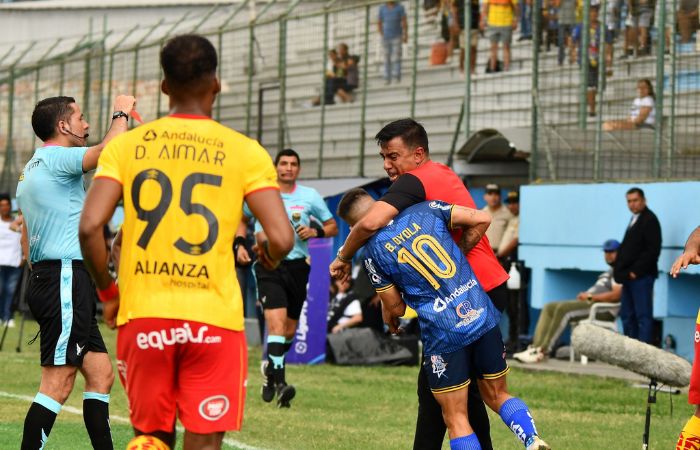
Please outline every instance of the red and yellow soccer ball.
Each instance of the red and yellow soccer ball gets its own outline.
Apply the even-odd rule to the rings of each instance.
[[[677,443],[676,450],[700,450],[700,437],[687,433],[683,430],[680,435]]]
[[[132,439],[127,445],[126,450],[170,450],[170,447],[158,438],[148,435],[141,435]]]

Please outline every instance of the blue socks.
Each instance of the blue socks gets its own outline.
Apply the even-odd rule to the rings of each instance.
[[[499,410],[499,414],[503,421],[523,444],[526,446],[537,433],[534,421],[526,404],[518,398],[513,397],[504,402]]]
[[[450,450],[480,450],[482,448],[476,435],[472,433],[466,436],[464,436],[453,439],[450,440]]]

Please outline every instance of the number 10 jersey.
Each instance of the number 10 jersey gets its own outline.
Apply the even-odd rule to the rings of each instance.
[[[449,228],[451,223],[453,205],[438,201],[418,203],[406,209],[394,218],[392,222],[373,236],[365,247],[365,269],[378,294],[395,286],[399,289],[406,304],[417,312],[426,355],[449,353],[469,345],[499,323],[500,315],[479,283],[464,255],[452,238]]]
[[[243,330],[243,308],[241,292],[236,278],[232,249],[235,232],[241,219],[244,197],[257,190],[271,188],[278,189],[277,175],[270,156],[257,142],[206,117],[181,115],[171,115],[139,127],[113,139],[101,153],[95,177],[112,179],[122,185],[124,205],[123,237],[119,271],[120,307],[116,324],[121,325],[132,319],[150,317],[191,320],[233,330]]]

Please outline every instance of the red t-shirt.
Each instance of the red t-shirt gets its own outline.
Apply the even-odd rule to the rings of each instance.
[[[425,201],[438,200],[471,208],[475,208],[475,203],[461,179],[446,165],[431,161],[428,161],[417,168],[399,177],[380,200],[390,204],[401,211],[410,206]],[[508,279],[508,275],[498,261],[485,234],[477,244],[466,256],[483,289],[487,292],[500,285]],[[452,231],[453,239],[458,242],[462,234],[461,228]]]

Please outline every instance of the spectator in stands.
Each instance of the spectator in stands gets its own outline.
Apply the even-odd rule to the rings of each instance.
[[[363,317],[361,303],[359,297],[352,289],[352,284],[351,280],[333,280],[331,287],[331,298],[329,304],[327,319],[327,333],[338,333],[348,328],[359,326],[363,321]]]
[[[596,97],[598,85],[598,55],[600,50],[601,32],[601,27],[598,18],[599,5],[590,5],[589,16],[589,34],[587,84],[588,89],[587,94],[587,101],[590,118],[596,116]],[[578,57],[579,65],[583,64],[582,58],[583,52],[581,48],[583,33],[583,24],[579,24],[574,28],[573,39],[578,46]]]
[[[652,84],[649,79],[642,79],[637,82],[638,97],[634,99],[629,118],[621,120],[606,121],[603,125],[603,129],[607,131],[618,130],[630,130],[646,128],[647,129],[654,129],[655,125],[655,96]]]
[[[595,284],[585,291],[578,294],[575,300],[567,300],[550,302],[545,305],[536,326],[532,344],[524,351],[514,354],[515,359],[524,363],[537,363],[542,361],[550,355],[566,327],[570,322],[586,318],[589,314],[592,304],[596,302],[619,302],[623,287],[613,279],[613,267],[620,244],[617,240],[611,239],[605,242],[603,247],[605,262],[612,267],[599,275]]]
[[[378,30],[382,39],[384,51],[384,80],[387,85],[391,83],[392,78],[399,82],[401,81],[401,66],[402,44],[407,42],[408,34],[407,17],[404,9],[402,5],[394,1],[388,1],[380,7],[379,11]]]
[[[675,26],[676,20],[676,10],[673,9],[674,4],[673,0],[667,0],[665,3],[665,23],[661,23],[661,10],[662,4],[661,0],[655,0],[656,2],[654,14],[654,22],[657,32],[657,39],[661,32],[665,39],[665,54],[670,54],[670,49],[672,44],[670,36],[670,31],[671,27],[669,25]]]
[[[698,8],[699,4],[698,0],[679,0],[678,22],[678,26],[681,39],[681,43],[686,43],[690,42],[692,34],[700,29],[699,16],[699,12]]]
[[[558,7],[557,5],[559,0],[547,0],[546,6],[543,10],[543,27],[544,39],[546,51],[549,51],[552,45],[557,45],[558,33]]]
[[[486,236],[494,252],[496,254],[509,221],[513,216],[507,207],[502,203],[500,187],[496,184],[487,184],[484,199],[487,204],[482,210],[488,212],[492,217],[491,224],[486,232]]]
[[[509,71],[511,62],[511,52],[512,32],[517,28],[517,20],[519,13],[518,0],[484,0],[480,28],[485,30],[491,44],[490,50],[489,71],[492,73],[497,71],[498,65],[498,44],[501,43],[503,47],[503,71]]]
[[[12,214],[11,200],[8,194],[0,194],[0,315],[0,324],[7,324],[8,327],[14,327],[14,321],[12,317],[12,301],[18,282],[21,272],[21,264],[24,259],[20,242],[21,236],[21,230],[23,225],[21,216],[15,218]]]
[[[606,4],[607,8],[605,20],[606,24],[605,37],[605,58],[606,66],[609,70],[607,72],[608,76],[613,74],[609,71],[612,67],[614,51],[614,43],[617,37],[619,30],[620,17],[621,13],[622,0],[609,0]]]
[[[532,3],[533,0],[524,0],[520,9],[520,36],[517,41],[532,40],[532,10],[533,12]]]
[[[634,187],[627,191],[626,198],[629,209],[633,214],[622,241],[614,267],[614,275],[615,281],[622,284],[622,290],[620,316],[626,336],[651,344],[653,337],[653,286],[658,273],[658,261],[661,249],[662,238],[660,225],[657,217],[647,206],[644,193],[640,188]]]
[[[576,0],[559,0],[558,17],[558,64],[562,65],[565,58],[566,49],[569,48],[569,63],[573,64],[575,60],[575,51],[572,38],[574,28],[576,24]]]
[[[480,7],[479,0],[470,0],[471,14],[471,21],[469,30],[470,34],[470,72],[474,75],[477,61],[477,49],[480,33],[479,29],[480,19]],[[456,0],[455,2],[460,32],[460,60],[459,62],[460,72],[464,73],[465,61],[466,37],[464,29],[465,17],[465,5],[468,0]]]
[[[442,34],[447,42],[447,63],[452,58],[455,48],[459,47],[458,41],[461,27],[459,23],[455,0],[441,0],[440,11],[440,16],[442,20],[443,30],[447,32]]]
[[[626,37],[624,58],[632,55],[643,56],[650,54],[649,45],[649,29],[651,22],[653,13],[652,0],[627,0],[628,12],[626,23]]]
[[[326,64],[325,79],[325,83],[323,87],[323,93],[326,105],[335,104],[336,80],[336,66],[338,62],[338,52],[334,49],[330,49],[328,52],[328,59]],[[321,104],[321,97],[319,95],[313,99],[311,103],[313,106],[317,106]]]
[[[350,55],[348,46],[344,43],[340,43],[337,47],[337,54],[335,78],[336,80],[336,93],[344,103],[351,102],[354,100],[353,92],[359,85],[359,72],[357,64],[360,58],[356,55]]]

